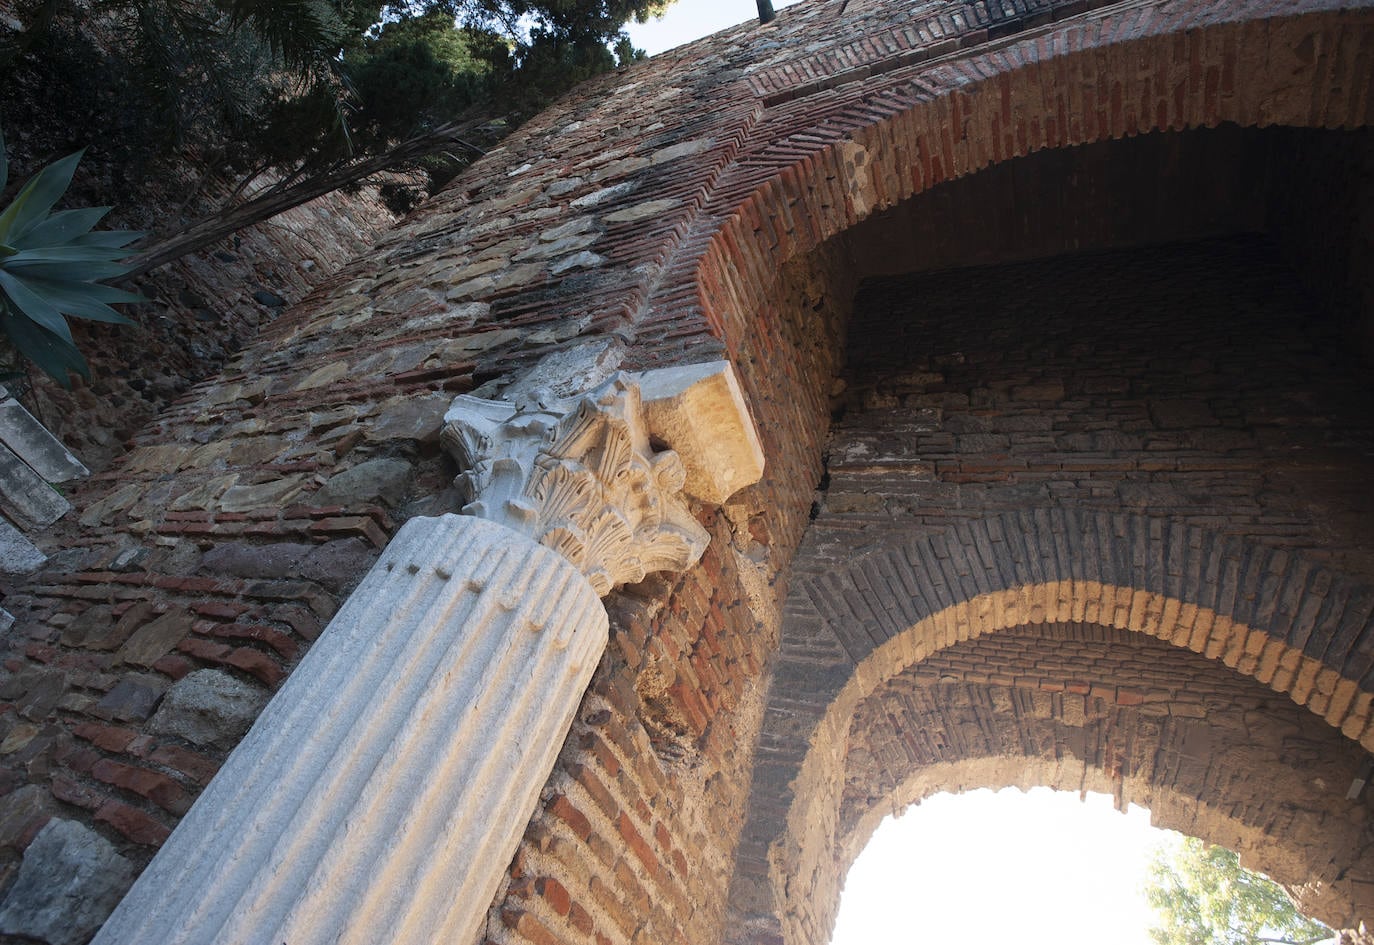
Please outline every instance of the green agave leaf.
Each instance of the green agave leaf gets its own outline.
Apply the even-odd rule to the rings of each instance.
[[[134,324],[130,320],[97,298],[89,289],[106,289],[126,297],[114,301],[146,301],[141,297],[105,286],[99,286],[83,283],[59,283],[46,280],[25,280],[25,285],[36,295],[63,314],[90,320],[120,324]]]
[[[22,280],[7,272],[0,271],[0,288],[8,298],[9,302],[36,323],[69,343],[74,343],[65,319],[60,311],[43,297],[37,294]]]
[[[110,303],[141,303],[150,301],[148,298],[134,292],[127,291],[99,283],[75,282],[29,278],[26,273],[25,282],[31,286],[53,287],[74,292],[80,292],[83,296],[99,302]]]
[[[29,262],[13,268],[8,265],[9,259],[0,259],[0,271],[9,272],[27,279],[36,278],[74,283],[89,282],[120,277],[129,271],[130,266],[120,263],[107,261],[95,262],[53,262],[47,263]]]
[[[14,312],[9,304],[0,305],[0,331],[7,335],[21,354],[31,361],[65,388],[70,389],[71,385],[69,374],[73,371],[89,379],[90,375],[86,361],[74,345],[55,336],[22,315]]]
[[[20,249],[36,247],[65,245],[89,231],[110,211],[111,207],[96,207],[62,211],[50,216],[30,229],[11,243],[14,247]]]
[[[83,246],[104,246],[112,249],[121,248],[144,237],[147,233],[143,231],[113,230],[91,232],[72,240],[72,245]]]
[[[11,204],[0,215],[0,242],[12,242],[24,234],[28,229],[42,220],[44,216],[61,197],[69,186],[76,167],[84,153],[84,149],[46,166],[27,182]]]
[[[7,270],[11,270],[37,264],[58,263],[110,262],[118,255],[107,247],[76,245],[57,246],[39,246],[23,249],[17,253],[0,260],[0,264]]]

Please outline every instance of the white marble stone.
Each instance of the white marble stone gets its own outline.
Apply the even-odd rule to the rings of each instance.
[[[459,396],[447,415],[443,441],[461,463],[466,515],[408,521],[266,709],[94,941],[94,945],[375,945],[473,942],[525,828],[607,640],[608,617],[598,598],[653,571],[687,569],[699,559],[709,538],[680,493],[695,474],[699,498],[724,497],[757,478],[762,467],[753,426],[728,365],[613,377],[588,394],[564,399],[527,397],[518,404]],[[653,392],[649,409],[641,401],[641,386]],[[681,441],[690,464],[673,449]]]
[[[94,940],[97,945],[160,943],[164,945],[362,945],[473,941],[529,817],[607,639],[607,615],[587,580],[565,558],[500,525],[464,515],[407,522]]]
[[[88,476],[90,471],[15,399],[6,395],[6,389],[0,386],[0,443],[3,443],[47,482],[58,483]]]
[[[680,496],[687,474],[678,455],[673,450],[653,450],[644,422],[637,385],[621,374],[582,397],[519,408],[511,403],[460,395],[446,415],[442,440],[464,471],[456,481],[467,500],[462,512],[501,523],[562,554],[575,564],[603,597],[616,585],[637,582],[656,570],[682,571],[698,560],[710,538]]]

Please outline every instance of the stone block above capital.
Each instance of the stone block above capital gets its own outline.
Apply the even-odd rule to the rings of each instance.
[[[670,446],[681,458],[687,475],[682,491],[698,500],[719,505],[739,490],[758,481],[762,477],[765,459],[755,426],[731,363],[724,360],[648,371],[631,375],[639,385],[646,426],[652,436]]]

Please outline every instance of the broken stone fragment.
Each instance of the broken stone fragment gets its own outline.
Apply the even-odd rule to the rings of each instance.
[[[235,745],[248,730],[268,700],[269,694],[222,671],[207,669],[191,673],[172,686],[148,726],[149,731],[157,734],[177,736],[197,745],[227,749]]]
[[[25,852],[16,880],[0,908],[0,933],[44,941],[52,945],[81,945],[95,933],[133,882],[133,864],[116,852],[114,846],[94,831],[74,821],[54,818],[43,827]]]
[[[399,459],[379,458],[363,462],[331,477],[312,499],[313,504],[321,506],[339,505],[349,507],[374,504],[382,504],[394,508],[405,498],[413,471],[410,464]],[[437,438],[444,412],[442,406],[434,419],[433,438]],[[423,434],[425,424],[416,423],[416,434]]]

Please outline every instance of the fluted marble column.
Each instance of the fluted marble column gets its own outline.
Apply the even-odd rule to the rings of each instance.
[[[687,568],[699,558],[708,538],[677,495],[691,481],[694,495],[725,494],[762,471],[756,438],[728,366],[716,365],[616,377],[583,397],[526,408],[461,396],[450,413],[445,441],[463,464],[468,514],[411,520],[403,527],[98,934],[93,945],[160,943],[185,945],[470,944],[475,938],[606,643],[608,620],[599,596],[650,571]],[[689,443],[686,456],[649,446],[655,440]],[[714,440],[693,418],[723,416]]]

